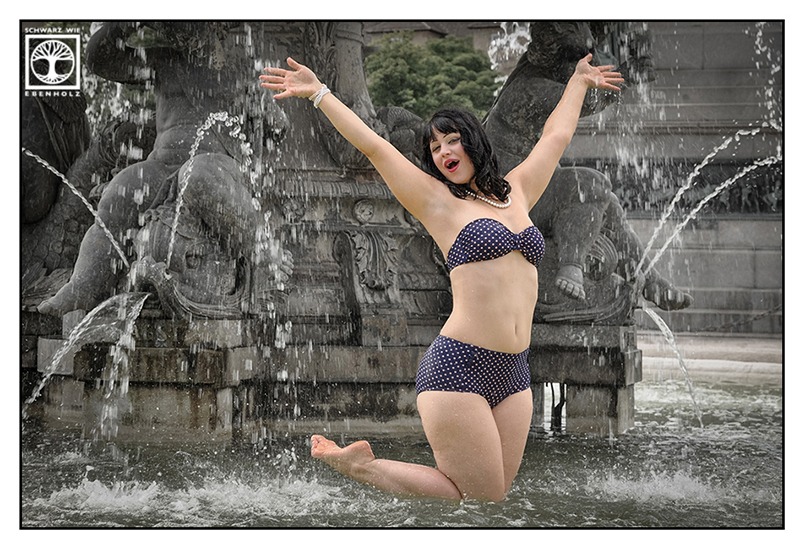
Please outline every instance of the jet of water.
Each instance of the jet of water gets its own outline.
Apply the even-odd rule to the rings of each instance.
[[[52,376],[56,373],[62,362],[69,353],[77,351],[82,346],[88,343],[109,341],[116,337],[118,344],[133,348],[133,339],[131,335],[133,330],[134,322],[139,315],[150,293],[124,293],[109,298],[91,311],[77,324],[63,344],[56,352],[48,365],[44,370],[42,379],[23,406],[23,418],[27,417],[27,407],[37,399]]]
[[[643,265],[653,244],[658,237],[661,230],[672,213],[675,206],[679,202],[686,191],[692,187],[695,179],[699,174],[703,168],[707,166],[714,157],[731,143],[742,135],[755,135],[760,131],[760,127],[750,130],[740,130],[733,136],[727,138],[700,162],[689,175],[685,183],[679,188],[671,201],[666,207],[648,242],[645,247],[641,258],[637,265],[636,272],[640,273]],[[655,257],[653,264],[657,261],[658,257]],[[644,272],[650,271],[650,266]]]
[[[113,439],[117,434],[119,426],[120,410],[128,392],[130,372],[129,365],[130,354],[135,348],[135,341],[133,337],[134,324],[140,313],[148,294],[136,300],[131,308],[125,308],[121,305],[118,315],[123,317],[123,325],[120,329],[120,334],[116,342],[110,349],[112,361],[105,380],[106,385],[100,419],[96,430],[102,438]]]
[[[758,161],[746,167],[719,185],[710,193],[701,200],[694,209],[689,212],[686,216],[675,228],[671,235],[666,241],[647,267],[645,272],[649,272],[656,264],[662,255],[671,243],[686,225],[690,220],[694,219],[697,214],[708,202],[748,173],[760,167],[772,165],[782,161],[782,157],[778,156],[774,156]]]
[[[46,161],[34,153],[23,147],[22,152],[36,160],[40,164],[60,178],[68,187],[82,202],[93,216],[96,222],[109,240],[127,268],[131,267],[122,249],[97,212],[81,193],[66,177],[53,167]]]
[[[197,152],[202,140],[216,122],[221,122],[228,127],[235,127],[229,132],[230,136],[239,138],[242,143],[242,151],[246,159],[240,171],[247,171],[251,163],[251,148],[241,130],[239,117],[231,116],[225,111],[220,112],[210,113],[206,120],[196,131],[196,137],[190,149],[188,162],[179,186],[176,203],[166,262],[166,266],[170,266],[175,242],[175,236],[178,230],[179,216],[184,200],[184,194],[189,182]],[[257,185],[254,171],[249,171],[253,196]],[[257,211],[260,207],[259,202],[255,198],[252,203]]]

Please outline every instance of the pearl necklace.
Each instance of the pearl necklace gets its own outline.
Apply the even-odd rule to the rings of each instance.
[[[502,209],[508,208],[512,204],[511,195],[507,197],[505,202],[502,203],[494,201],[478,194],[472,191],[473,196],[478,199],[497,208]]]

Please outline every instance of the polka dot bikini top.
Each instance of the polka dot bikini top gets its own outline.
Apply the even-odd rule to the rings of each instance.
[[[491,260],[506,255],[515,250],[519,250],[529,262],[538,267],[544,255],[545,245],[543,236],[536,226],[530,226],[516,234],[499,221],[489,218],[481,218],[468,223],[458,234],[448,253],[446,264],[449,272],[456,267],[466,263]]]

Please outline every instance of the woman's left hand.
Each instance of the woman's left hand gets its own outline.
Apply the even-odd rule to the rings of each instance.
[[[578,62],[575,71],[574,76],[579,77],[590,88],[595,88],[616,91],[620,91],[620,86],[624,81],[620,73],[611,69],[615,69],[615,65],[593,66],[589,63],[592,59],[592,54],[588,54]]]

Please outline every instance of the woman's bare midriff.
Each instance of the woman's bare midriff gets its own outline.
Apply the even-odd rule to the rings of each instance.
[[[453,311],[441,331],[442,335],[467,343],[477,345],[488,349],[510,353],[519,353],[530,346],[534,310],[536,305],[538,288],[537,269],[516,251],[492,260],[462,264],[451,271],[451,282],[453,294]]]

